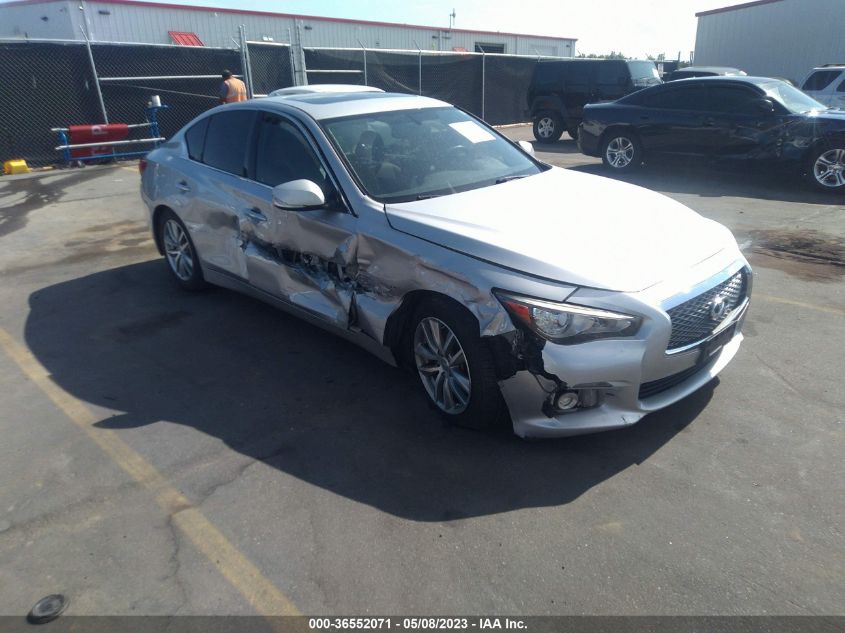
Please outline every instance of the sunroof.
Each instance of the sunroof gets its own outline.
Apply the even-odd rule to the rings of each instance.
[[[411,97],[415,97],[415,95],[375,92],[364,92],[344,93],[313,93],[294,95],[290,96],[289,99],[317,105],[324,104],[330,104],[353,100]]]

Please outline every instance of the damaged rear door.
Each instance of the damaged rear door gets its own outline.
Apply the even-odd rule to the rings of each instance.
[[[353,302],[353,280],[356,274],[357,219],[349,211],[325,164],[320,158],[314,146],[295,122],[279,114],[261,111],[259,115],[250,160],[250,189],[246,198],[249,202],[240,212],[239,231],[249,283],[259,289],[306,310],[315,316],[343,329],[348,328]],[[272,204],[272,189],[277,185],[300,179],[310,180],[321,188],[327,203],[320,209],[300,210],[279,209]]]

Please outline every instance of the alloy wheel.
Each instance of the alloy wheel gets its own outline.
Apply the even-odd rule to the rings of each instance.
[[[433,317],[426,317],[421,319],[415,331],[413,345],[416,367],[424,387],[432,400],[445,413],[455,415],[462,413],[469,404],[471,389],[471,379],[469,367],[465,353],[456,335],[443,321]]]
[[[189,281],[193,275],[194,267],[193,254],[187,234],[181,225],[173,219],[168,219],[165,223],[163,233],[164,248],[167,260],[174,274],[182,281]]]
[[[606,151],[606,157],[609,164],[615,168],[624,168],[631,164],[633,160],[635,152],[635,148],[633,143],[628,137],[618,137],[613,139],[608,143]]]
[[[842,187],[845,183],[845,150],[841,149],[832,149],[821,154],[816,160],[813,167],[813,174],[817,182],[824,187],[833,188]]]
[[[555,131],[555,121],[550,117],[543,117],[538,121],[537,128],[537,134],[543,138],[550,138],[554,135]]]

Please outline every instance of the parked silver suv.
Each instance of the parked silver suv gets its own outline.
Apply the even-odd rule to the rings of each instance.
[[[560,436],[625,427],[699,389],[721,371],[737,352],[751,288],[751,272],[730,231],[666,197],[622,182],[551,167],[534,159],[530,145],[516,145],[480,121],[446,103],[422,97],[384,93],[294,95],[220,106],[194,120],[142,163],[142,191],[157,244],[178,284],[191,291],[208,282],[251,294],[355,342],[389,362],[407,365],[417,374],[423,393],[441,413],[456,423],[479,429],[509,416],[519,436]]]
[[[845,65],[839,64],[830,64],[814,68],[801,84],[801,89],[810,96],[826,106],[841,109],[845,106]]]

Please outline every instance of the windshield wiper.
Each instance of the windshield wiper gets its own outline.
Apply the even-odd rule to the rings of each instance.
[[[525,178],[527,175],[513,175],[501,177],[495,180],[495,184],[501,184],[510,181],[518,179]]]
[[[438,197],[442,194],[421,194],[416,196],[416,200],[422,200],[434,198]]]

